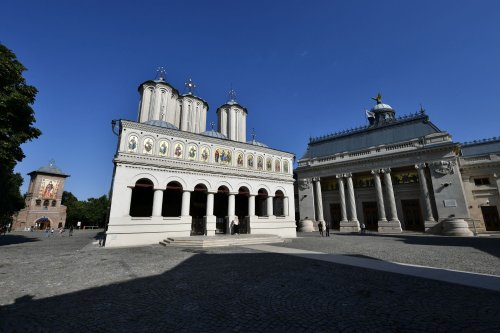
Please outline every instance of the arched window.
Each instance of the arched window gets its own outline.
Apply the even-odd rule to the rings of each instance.
[[[148,217],[152,216],[153,200],[153,183],[150,179],[143,178],[138,180],[132,190],[132,195],[130,209],[130,216],[135,217]]]
[[[167,188],[164,192],[163,199],[162,212],[162,216],[171,217],[176,217],[181,216],[182,198],[183,189],[182,185],[174,181],[167,184]]]
[[[275,192],[275,196],[273,199],[273,205],[274,215],[279,216],[284,216],[284,195],[282,191],[280,190],[279,190]]]
[[[268,216],[269,214],[267,211],[267,206],[266,201],[268,197],[268,194],[266,190],[262,188],[258,190],[258,194],[255,199],[255,214],[258,216]]]

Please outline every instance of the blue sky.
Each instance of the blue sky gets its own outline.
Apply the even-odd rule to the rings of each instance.
[[[25,176],[24,193],[27,188],[27,173],[44,165],[52,158],[61,169],[70,175],[65,188],[81,200],[106,194],[110,186],[117,138],[111,131],[111,120],[119,118],[136,120],[139,97],[137,88],[142,82],[155,77],[158,65],[165,67],[168,82],[184,93],[184,81],[190,78],[198,85],[195,93],[210,104],[207,125],[216,120],[215,109],[226,101],[231,84],[237,92],[237,101],[249,109],[248,132],[255,127],[256,139],[278,149],[293,152],[299,159],[306,149],[309,138],[367,124],[363,111],[375,104],[370,98],[381,92],[384,102],[389,104],[401,115],[416,112],[423,105],[434,124],[452,134],[454,140],[460,142],[499,136],[500,90],[500,1],[398,1],[196,1],[89,1],[9,1],[3,3],[0,15],[0,41],[16,53],[19,59],[28,69],[24,74],[28,82],[39,89],[35,106],[36,126],[44,132],[40,138],[22,146],[27,157],[15,168]]]

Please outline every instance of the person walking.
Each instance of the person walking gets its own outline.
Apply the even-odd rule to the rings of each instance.
[[[326,237],[330,237],[330,222],[328,221],[326,221],[325,231],[325,235]]]
[[[366,225],[363,223],[361,223],[361,231],[360,233],[364,235],[366,232]]]
[[[55,235],[54,234],[54,228],[51,228],[50,233],[51,236]]]
[[[233,221],[234,223],[234,233],[238,235],[239,235],[239,220],[237,219]]]
[[[321,221],[318,223],[318,227],[319,231],[321,237],[323,237],[323,225]]]
[[[73,225],[71,225],[69,229],[69,236],[70,238],[73,234]]]

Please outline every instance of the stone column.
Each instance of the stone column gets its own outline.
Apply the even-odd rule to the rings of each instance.
[[[231,217],[235,215],[235,194],[229,194],[228,203],[228,216],[232,216]]]
[[[190,208],[190,191],[185,190],[183,193],[182,197],[181,216],[189,216]]]
[[[255,216],[255,195],[249,195],[248,200],[248,212],[249,216]]]
[[[154,190],[153,207],[152,216],[161,216],[162,211],[163,197],[163,189],[156,189]]]
[[[347,218],[346,203],[345,198],[344,179],[342,174],[340,175],[336,175],[336,176],[338,183],[340,201],[341,215],[341,223],[344,222],[348,222]]]
[[[394,194],[392,181],[390,173],[391,169],[389,168],[380,170],[384,173],[385,186],[389,199],[389,203],[391,215],[389,222],[385,223],[383,227],[379,227],[379,232],[383,232],[394,233],[402,232],[401,224],[399,220],[397,215],[397,211]]]
[[[216,218],[213,214],[214,208],[214,193],[207,193],[207,197],[206,214],[205,218],[206,228],[206,235],[209,236],[213,236],[215,235],[216,227]]]
[[[433,216],[432,207],[430,199],[430,195],[426,178],[425,171],[426,164],[424,163],[414,165],[418,173],[421,190],[421,195],[423,196],[425,208],[425,219],[424,224],[426,232],[431,228],[437,224]]]
[[[288,217],[289,215],[289,206],[288,208],[289,203],[289,199],[288,197],[284,197],[283,200],[283,213],[285,217]]]
[[[206,216],[213,216],[214,206],[214,193],[207,193],[207,197],[206,212]]]
[[[355,223],[357,224],[359,229],[359,222],[357,218],[356,205],[355,199],[354,190],[352,179],[352,175],[353,174],[349,173],[344,176],[348,179],[347,180],[348,196],[349,200],[351,223]]]
[[[320,179],[319,177],[313,179],[314,183],[315,197],[316,195],[317,205],[317,221],[323,223],[321,224],[325,225],[324,221],[323,208],[322,197]]]
[[[123,204],[124,209],[126,209],[126,215],[130,216],[131,203],[133,187],[126,186],[125,194],[124,196],[126,201]]]
[[[382,189],[380,177],[380,170],[378,169],[376,170],[372,170],[371,173],[373,174],[374,178],[375,185],[377,198],[378,212],[379,221],[377,222],[382,223],[387,222],[386,216]]]
[[[273,198],[272,196],[268,196],[266,200],[267,204],[267,216],[269,217],[273,216]]]

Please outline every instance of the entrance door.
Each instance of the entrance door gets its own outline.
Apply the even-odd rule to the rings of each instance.
[[[425,227],[423,221],[420,207],[419,200],[415,199],[416,200],[401,200],[404,222],[404,229],[412,231],[418,231],[425,232]]]
[[[200,235],[205,235],[206,233],[206,226],[204,217],[193,217],[192,219],[192,223],[191,236]]]
[[[499,231],[500,229],[500,220],[498,211],[496,206],[481,206],[481,208],[485,225],[487,231]]]
[[[340,204],[330,204],[331,227],[333,229],[340,230],[341,212]]]
[[[378,213],[377,202],[363,202],[362,204],[363,208],[364,222],[367,229],[367,230],[378,231]]]
[[[250,228],[249,217],[247,216],[240,216],[239,218],[238,216],[239,224],[239,234],[250,234]]]

